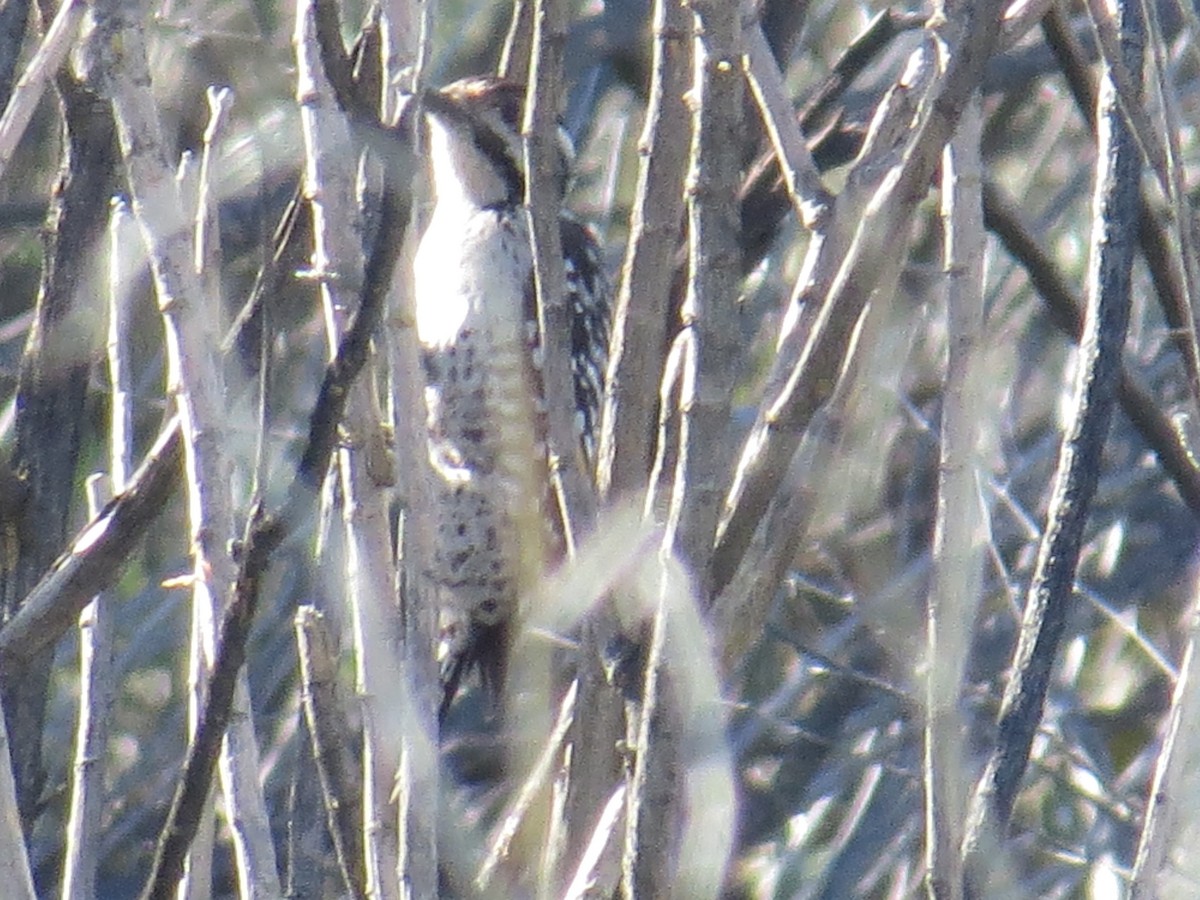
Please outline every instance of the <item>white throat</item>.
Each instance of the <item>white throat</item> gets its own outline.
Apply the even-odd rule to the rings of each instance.
[[[429,149],[437,206],[484,208],[505,202],[508,198],[508,186],[489,158],[477,148],[474,142],[451,125],[444,124],[437,116],[429,116],[430,140]]]

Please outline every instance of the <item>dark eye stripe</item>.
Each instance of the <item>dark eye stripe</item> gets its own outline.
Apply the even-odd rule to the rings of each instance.
[[[511,157],[506,141],[477,116],[472,115],[464,106],[444,92],[431,90],[423,95],[423,105],[427,111],[454,124],[462,126],[470,132],[472,139],[481,152],[494,164],[507,186],[508,201],[512,203],[519,203],[524,196],[525,184],[520,163]]]
[[[520,84],[491,77],[474,77],[460,80],[440,90],[429,90],[424,95],[424,106],[432,113],[460,125],[470,131],[472,139],[479,148],[494,164],[507,185],[507,203],[518,203],[523,200],[525,189],[524,160],[512,158],[510,144],[490,126],[481,112],[486,109],[495,112],[514,135],[519,135],[526,89]],[[566,193],[576,150],[569,135],[560,125],[558,130],[557,155],[554,178],[560,197]]]

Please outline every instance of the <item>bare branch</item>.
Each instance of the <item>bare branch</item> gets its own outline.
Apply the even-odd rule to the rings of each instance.
[[[313,756],[320,779],[328,825],[338,862],[347,888],[355,898],[367,898],[368,892],[365,875],[362,835],[362,771],[357,771],[348,741],[352,733],[347,723],[338,689],[336,650],[322,615],[312,606],[302,606],[297,612],[294,620],[299,652],[303,714],[312,740]]]
[[[688,114],[683,97],[690,81],[691,15],[682,0],[655,0],[653,18],[653,61],[648,108],[639,143],[639,168],[626,255],[616,295],[596,464],[597,493],[608,504],[646,490],[657,389],[664,361],[673,265],[683,213],[683,177],[687,160]],[[572,775],[568,802],[569,854],[576,859],[592,839],[591,825],[599,808],[607,801],[623,768],[616,746],[625,731],[621,699],[602,671],[601,656],[615,636],[617,625],[605,609],[597,609],[583,624],[577,673],[581,709],[588,711],[577,718],[573,738]]]
[[[654,15],[654,62],[649,104],[639,144],[640,163],[628,247],[616,296],[605,401],[597,464],[597,484],[602,497],[611,498],[644,489],[650,458],[655,399],[664,359],[673,261],[683,213],[683,178],[687,164],[688,112],[683,99],[690,81],[691,19],[685,3],[675,0],[656,0]]]
[[[963,847],[974,870],[969,877],[980,877],[988,870],[980,853],[980,839],[985,826],[1006,827],[1028,760],[1033,737],[1041,718],[1052,669],[1066,624],[1087,513],[1099,479],[1100,464],[1120,377],[1120,363],[1129,317],[1132,260],[1139,212],[1140,151],[1123,115],[1115,76],[1106,67],[1100,95],[1099,167],[1096,178],[1091,252],[1088,269],[1088,301],[1072,408],[1064,435],[1045,528],[1025,606],[1020,633],[998,719],[998,738],[976,789]],[[1123,65],[1129,72],[1141,73],[1143,32],[1138,3],[1120,3]]]
[[[297,469],[285,506],[275,516],[256,509],[251,518],[243,545],[235,598],[223,620],[217,660],[212,670],[204,716],[188,754],[188,761],[157,851],[154,868],[143,898],[169,898],[182,871],[184,856],[195,834],[233,697],[234,677],[244,661],[245,643],[258,602],[261,580],[272,555],[304,514],[318,492],[335,443],[337,429],[351,384],[365,363],[371,335],[378,323],[394,260],[398,229],[406,221],[407,211],[401,212],[392,202],[386,204],[380,235],[373,253],[359,313],[340,346],[338,355],[329,363],[310,422],[308,442]]]
[[[744,57],[746,75],[782,172],[785,188],[797,215],[806,228],[815,229],[829,212],[834,200],[822,183],[820,174],[805,142],[784,87],[783,77],[772,55],[759,23],[745,29],[746,51]]]
[[[22,666],[55,643],[76,621],[79,614],[95,593],[112,585],[129,557],[129,551],[162,510],[175,487],[182,455],[181,431],[178,417],[172,417],[130,480],[126,490],[117,496],[86,526],[77,534],[69,548],[26,597],[19,612],[0,631],[0,681],[18,678]]]
[[[399,855],[392,792],[400,762],[401,730],[387,723],[399,720],[402,690],[394,637],[398,630],[397,611],[392,594],[394,579],[387,509],[386,473],[374,471],[383,453],[380,412],[370,385],[365,379],[353,387],[346,409],[347,443],[336,455],[343,494],[343,524],[347,542],[345,602],[349,609],[354,634],[356,687],[363,714],[363,841],[368,894],[386,899],[399,896]],[[345,120],[333,100],[357,89],[343,70],[324,33],[331,30],[339,46],[341,38],[335,20],[313,28],[311,16],[328,17],[331,3],[297,7],[294,43],[297,62],[297,90],[306,157],[303,189],[313,208],[313,267],[319,279],[330,355],[335,354],[349,312],[348,299],[357,295],[362,276],[360,229],[355,188],[357,153]]]
[[[67,843],[68,853],[63,872],[63,900],[85,900],[95,896],[95,875],[99,857],[99,839],[104,793],[104,761],[107,751],[108,723],[113,691],[113,622],[112,599],[99,592],[80,616],[80,701]],[[109,476],[104,490],[110,495],[124,490],[132,453],[130,442],[131,418],[128,354],[129,316],[128,268],[130,259],[140,260],[140,243],[126,203],[118,201],[112,204],[109,239],[108,326],[107,353],[109,384],[111,392]],[[89,480],[89,513],[94,519],[104,499],[98,475]]]
[[[63,64],[73,44],[81,21],[87,7],[83,0],[63,0],[40,46],[24,70],[12,92],[0,121],[0,179],[7,170],[17,146],[35,112],[47,84]]]
[[[352,383],[367,361],[371,337],[378,326],[410,211],[401,186],[412,178],[411,163],[401,143],[389,159],[377,238],[367,265],[362,298],[353,325],[347,330],[334,359],[328,364],[309,423],[308,438],[283,507],[274,515],[257,508],[252,514],[243,545],[234,599],[223,620],[218,655],[210,681],[204,718],[190,749],[183,779],[179,785],[156,855],[153,870],[142,897],[146,899],[171,897],[181,872],[186,851],[196,832],[203,801],[209,789],[217,751],[233,698],[234,675],[244,662],[245,641],[257,607],[262,578],[273,553],[309,511],[321,487],[337,440],[337,431]]]
[[[764,399],[738,465],[719,528],[713,563],[713,583],[717,591],[731,578],[757,524],[759,513],[782,477],[805,428],[833,390],[858,318],[881,271],[879,264],[883,254],[892,254],[908,225],[910,211],[925,194],[940,153],[957,124],[961,111],[978,85],[995,40],[1002,4],[995,0],[973,5],[962,25],[960,44],[950,49],[943,69],[914,116],[906,94],[924,79],[933,62],[928,46],[914,54],[909,69],[877,112],[870,135],[825,232],[815,234],[784,325]]]
[[[961,900],[963,887],[960,851],[968,788],[961,738],[965,730],[959,702],[973,627],[982,591],[983,560],[988,531],[980,484],[985,464],[981,442],[987,405],[980,402],[983,353],[985,235],[981,194],[980,140],[982,127],[981,102],[977,96],[964,110],[958,129],[945,152],[942,177],[944,266],[947,286],[947,358],[942,416],[938,498],[933,551],[933,574],[926,603],[925,804],[927,887],[931,900]]]
[[[681,313],[683,327],[690,333],[691,353],[687,355],[680,394],[681,432],[669,527],[675,549],[697,575],[697,590],[706,605],[711,599],[709,578],[713,542],[726,483],[726,443],[739,348],[737,305],[741,284],[737,199],[741,164],[740,130],[744,88],[740,64],[742,32],[739,3],[692,2],[694,15],[692,140],[686,189],[690,271],[687,295]]]
[[[35,900],[36,896],[18,809],[17,795],[10,762],[9,744],[3,709],[0,709],[0,877],[4,878],[6,889],[13,891],[13,900]]]
[[[520,826],[534,803],[546,788],[574,717],[576,708],[577,684],[572,684],[560,705],[558,715],[550,735],[542,745],[536,762],[524,780],[516,796],[501,818],[500,823],[490,841],[490,845],[475,880],[476,886],[481,890],[487,889],[501,861],[507,857],[512,842]]]
[[[1155,761],[1147,803],[1130,878],[1130,897],[1134,900],[1148,900],[1163,894],[1162,875],[1173,844],[1180,844],[1177,828],[1182,807],[1180,801],[1187,796],[1187,780],[1190,770],[1194,771],[1195,736],[1200,723],[1200,694],[1197,690],[1196,654],[1200,628],[1200,595],[1194,586],[1187,642],[1173,689],[1161,746]]]
[[[575,405],[571,359],[571,311],[566,290],[559,219],[561,201],[549,173],[555,172],[554,157],[558,153],[557,112],[563,76],[562,52],[566,36],[567,8],[563,0],[534,0],[533,50],[524,121],[526,188],[543,364],[542,375],[547,418],[551,476],[560,495],[564,535],[569,549],[573,548],[576,533],[589,532],[595,520],[595,496],[593,486],[580,467],[575,419]]]

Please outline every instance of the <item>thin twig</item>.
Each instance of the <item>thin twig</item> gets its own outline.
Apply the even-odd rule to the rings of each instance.
[[[187,224],[193,219],[181,189],[171,175],[151,80],[139,8],[129,0],[107,0],[96,5],[93,43],[97,67],[92,74],[102,79],[110,99],[133,198],[133,208],[147,244],[159,302],[167,332],[168,388],[178,407],[184,436],[193,592],[193,640],[189,676],[195,692],[216,655],[216,636],[209,626],[221,617],[233,580],[233,563],[227,551],[233,534],[230,471],[226,453],[223,375],[217,353],[216,320],[208,311],[218,307],[218,298],[206,296],[203,283],[195,269],[194,240]],[[244,890],[278,894],[279,888],[270,838],[260,845],[269,858],[257,857],[250,844],[237,843]],[[241,763],[228,757],[230,778],[224,782],[227,794],[237,794],[240,785],[258,789],[257,781],[232,777]],[[207,852],[187,874],[206,884]],[[191,728],[199,722],[201,698],[192,693]],[[236,816],[242,805],[229,796]]]
[[[1200,640],[1200,592],[1194,584],[1187,642],[1174,686],[1161,745],[1155,763],[1136,853],[1130,877],[1130,900],[1150,900],[1165,893],[1161,876],[1173,845],[1179,844],[1180,832],[1175,829],[1184,805],[1189,767],[1194,765],[1195,736],[1200,723],[1200,693],[1197,689],[1197,645]]]
[[[157,849],[153,869],[143,894],[144,900],[170,897],[182,871],[184,857],[196,831],[203,802],[210,785],[218,746],[232,705],[234,676],[244,661],[245,643],[257,606],[262,579],[273,553],[311,509],[323,482],[337,439],[337,431],[351,386],[367,360],[371,338],[378,326],[410,212],[402,188],[412,177],[412,167],[403,145],[398,142],[390,156],[377,238],[368,263],[357,316],[341,342],[337,356],[328,364],[310,420],[307,442],[282,508],[272,514],[257,506],[251,516],[243,543],[234,599],[223,620],[217,661],[210,682],[204,718],[189,751],[185,769]]]
[[[104,762],[107,751],[107,723],[113,688],[113,629],[111,599],[99,592],[80,616],[80,706],[70,812],[67,829],[68,852],[63,875],[63,900],[85,900],[94,896],[103,793]],[[128,272],[131,259],[140,262],[140,245],[126,203],[116,200],[111,208],[109,253],[107,361],[111,396],[108,497],[125,489],[132,452],[129,366],[128,362],[129,314]],[[104,499],[95,479],[89,481],[89,513],[94,519]]]
[[[797,117],[806,131],[814,130],[832,109],[833,105],[849,86],[882,52],[899,34],[924,26],[926,18],[923,14],[897,12],[889,7],[879,12],[839,57],[828,75],[801,108]]]
[[[810,148],[814,163],[821,169],[849,162],[858,152],[862,142],[861,129],[854,125],[845,130],[836,126],[840,115],[834,106],[853,80],[869,65],[880,57],[893,39],[907,31],[922,27],[926,16],[885,10],[876,16],[840,57],[830,74],[796,115],[802,133],[812,137]],[[780,224],[790,207],[788,195],[784,188],[776,150],[772,147],[763,152],[750,167],[741,192],[741,238],[743,254],[742,271],[748,273],[758,265],[774,241]]]
[[[0,179],[7,170],[19,142],[35,112],[47,84],[63,64],[73,44],[87,6],[83,0],[63,0],[41,44],[24,69],[10,96],[0,122]]]
[[[718,590],[731,579],[758,523],[758,517],[784,473],[805,428],[833,390],[859,316],[881,271],[882,255],[895,253],[916,203],[924,196],[942,148],[951,136],[965,104],[976,89],[995,40],[1002,4],[995,0],[972,5],[962,24],[961,43],[952,49],[939,78],[932,85],[914,117],[915,102],[908,94],[933,64],[928,46],[922,47],[875,117],[868,141],[837,204],[827,231],[815,233],[786,318],[765,396],[744,449],[727,498],[713,558],[713,586]],[[869,190],[869,205],[862,195]]]
[[[784,187],[798,217],[806,228],[815,229],[829,212],[834,198],[824,187],[818,170],[802,134],[786,92],[782,74],[772,55],[761,25],[757,23],[745,29],[746,50],[743,58],[746,76],[783,175]]]
[[[242,892],[248,898],[260,897],[269,900],[280,890],[274,844],[265,798],[259,777],[261,756],[253,721],[248,680],[244,672],[238,676],[231,722],[221,749],[220,771],[225,800],[222,811],[228,824],[235,852],[235,863]],[[217,210],[211,182],[216,145],[233,101],[232,91],[210,88],[206,93],[210,116],[205,129],[194,197],[193,251],[194,265],[205,295],[220,307],[221,260]],[[219,332],[210,324],[206,339],[210,342],[217,340]],[[204,616],[205,627],[212,621]]]
[[[206,587],[204,581],[195,577],[197,555],[193,554],[192,591],[186,677],[187,703],[187,739],[193,741],[202,715],[205,701],[204,693],[209,669],[215,657],[216,632],[222,597]],[[216,818],[215,797],[210,795],[203,810],[203,820],[195,840],[189,850],[187,865],[182,877],[180,893],[189,898],[204,894],[206,889],[212,882],[212,863],[216,838],[215,824]],[[198,195],[198,165],[193,152],[185,151],[180,158],[176,179],[183,215],[187,216],[193,228]],[[202,496],[187,464],[187,447],[190,436],[185,426],[185,494],[188,499],[189,525],[198,524]],[[179,335],[179,327],[165,320],[167,335]],[[177,365],[178,352],[168,347],[168,360]]]
[[[574,716],[576,707],[577,684],[572,684],[560,705],[558,715],[554,727],[541,747],[537,760],[522,784],[516,796],[500,820],[500,824],[489,842],[489,847],[475,879],[475,886],[483,892],[487,889],[499,865],[508,854],[512,842],[531,807],[543,792],[550,778]]]
[[[678,781],[669,779],[678,758],[667,758],[668,753],[677,752],[677,734],[664,733],[661,720],[667,713],[659,714],[660,689],[667,624],[666,575],[664,570],[660,599],[650,626],[645,655],[645,670],[636,725],[635,759],[626,797],[621,889],[624,897],[664,896],[673,876],[670,855],[676,816],[679,810]]]

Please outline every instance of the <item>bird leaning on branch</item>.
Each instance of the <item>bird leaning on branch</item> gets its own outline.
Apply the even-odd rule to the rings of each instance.
[[[433,555],[428,570],[441,612],[442,701],[439,716],[444,717],[467,673],[478,667],[483,685],[494,700],[499,696],[521,601],[547,564],[564,555],[563,527],[551,483],[539,333],[525,198],[525,174],[520,130],[525,92],[521,85],[495,78],[470,78],[423,96],[434,202],[414,263],[416,322],[423,360],[427,411],[426,445],[432,474]],[[563,213],[560,224],[571,326],[570,345],[580,464],[591,474],[608,351],[611,295],[596,237],[585,225]],[[571,158],[565,135],[553,179],[565,191]]]

